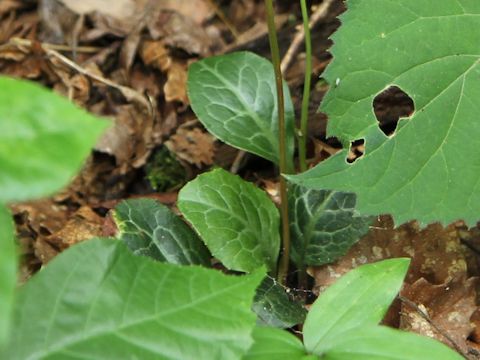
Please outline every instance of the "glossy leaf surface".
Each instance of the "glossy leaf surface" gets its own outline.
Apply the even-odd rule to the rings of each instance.
[[[252,184],[222,169],[217,169],[201,175],[186,185],[179,193],[178,207],[188,221],[193,226],[214,256],[230,269],[240,271],[250,272],[264,265],[270,270],[275,268],[280,245],[279,226],[280,221],[278,210],[265,192],[257,188]]]
[[[275,78],[272,64],[264,58],[249,52],[238,52],[230,54],[212,57],[193,63],[190,67],[188,75],[188,93],[192,108],[207,130],[221,140],[233,146],[258,155],[279,164],[278,120]],[[292,101],[286,84],[284,88],[285,98],[285,112],[287,128],[287,158],[291,161],[294,149],[294,114]]]

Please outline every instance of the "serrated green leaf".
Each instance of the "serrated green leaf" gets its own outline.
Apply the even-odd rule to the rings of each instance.
[[[185,265],[194,264],[209,266],[210,262],[210,255],[202,242],[195,232],[177,216],[170,211],[167,207],[152,199],[136,199],[121,202],[115,209],[114,218],[119,230],[118,237],[125,242],[130,249],[137,255],[148,256],[159,261]]]
[[[376,325],[382,320],[391,303],[399,292],[410,263],[410,259],[398,258],[361,266],[351,271],[342,277],[319,296],[312,306],[307,316],[304,326],[304,343],[307,350],[313,353],[319,354],[328,346],[329,342],[348,330],[365,326]]]
[[[300,302],[296,300],[286,292],[285,288],[275,281],[275,279],[267,276],[257,289],[252,308],[258,317],[257,322],[260,325],[281,328],[288,328],[301,323],[305,320],[306,314],[306,310]]]
[[[319,358],[313,355],[307,355],[300,340],[286,331],[278,329],[265,327],[256,327],[253,332],[254,343],[246,355],[241,360],[314,360]]]
[[[346,163],[346,149],[308,172],[289,180],[317,189],[332,189],[357,193],[357,208],[363,215],[392,214],[397,225],[415,218],[422,224],[439,221],[445,224],[461,218],[472,226],[480,217],[480,188],[478,184],[478,167],[480,163],[480,150],[475,141],[480,135],[480,123],[477,118],[480,111],[480,58],[480,2],[469,0],[420,1],[414,0],[385,1],[381,0],[347,1],[348,10],[341,18],[343,24],[333,37],[334,45],[331,51],[334,59],[323,76],[332,85],[320,108],[329,116],[328,135],[337,137],[346,145],[357,139],[365,139],[365,155],[351,164]],[[390,85],[397,85],[413,99],[416,111],[410,119],[400,121],[395,135],[389,138],[380,131],[371,105],[375,97]]]
[[[397,330],[382,326],[368,326],[356,328],[341,334],[330,341],[322,352],[318,353],[322,359],[329,360],[415,360],[431,359],[440,360],[460,360],[464,358],[445,345],[430,338],[407,332]]]
[[[291,257],[299,269],[303,269],[307,265],[321,265],[332,262],[344,255],[353,244],[359,240],[368,230],[373,218],[357,216],[355,209],[356,198],[354,194],[331,191],[309,189],[291,183],[288,195],[289,199],[290,227],[292,240]]]
[[[214,135],[221,140],[233,146],[253,153],[279,164],[278,120],[275,78],[273,67],[269,61],[259,56],[249,52],[238,52],[226,55],[211,57],[194,63],[190,66],[188,74],[188,93],[192,108],[204,126]],[[292,160],[294,147],[294,116],[293,105],[286,83],[284,87],[285,101],[285,115],[287,139],[287,159]],[[289,167],[293,168],[292,162]]]
[[[198,233],[213,255],[223,263],[229,269],[248,272],[252,271],[264,265],[270,270],[275,269],[280,246],[279,224],[280,222],[278,210],[265,192],[257,188],[252,184],[222,169],[217,169],[201,175],[189,183],[179,192],[178,207],[188,221]]]
[[[0,202],[6,203],[10,202],[36,198],[51,194],[66,185],[80,168],[100,134],[106,127],[107,123],[98,119],[84,111],[78,108],[67,100],[36,84],[30,82],[0,76],[0,189]]]
[[[14,241],[14,230],[12,218],[8,210],[2,205],[0,205],[0,315],[0,353],[9,335],[11,315],[13,302],[14,292],[16,281],[17,260]]]
[[[166,263],[155,262],[145,257],[134,256],[120,240],[94,239],[77,245],[59,255],[43,270],[36,275],[20,290],[15,306],[15,315],[13,339],[5,358],[10,360],[23,359],[179,359],[186,360],[237,359],[246,353],[252,343],[251,334],[256,319],[250,308],[254,292],[264,275],[258,272],[247,276],[227,276],[217,271],[196,266],[183,267]]]

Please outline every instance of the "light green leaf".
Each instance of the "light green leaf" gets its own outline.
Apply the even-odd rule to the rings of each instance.
[[[246,360],[314,360],[319,358],[313,355],[307,355],[301,341],[293,335],[286,331],[279,329],[264,327],[256,327],[253,332],[254,343],[246,355],[241,359]]]
[[[20,291],[17,299],[12,343],[5,358],[10,360],[39,359],[179,359],[186,360],[237,359],[244,355],[252,343],[251,334],[256,318],[250,309],[254,292],[264,275],[259,272],[248,276],[227,276],[217,271],[196,266],[183,267],[171,264],[156,262],[147,258],[133,255],[120,240],[96,239],[75,246],[55,258],[47,267],[32,278]]]
[[[282,328],[288,328],[301,323],[305,320],[306,310],[300,302],[294,299],[291,295],[286,292],[285,288],[275,281],[275,279],[267,276],[257,289],[252,308],[258,317],[257,323],[260,325]]]
[[[225,55],[212,57],[199,61],[191,65],[188,74],[188,93],[192,108],[204,126],[214,135],[221,140],[235,147],[251,152],[279,164],[278,121],[275,78],[272,64],[268,60],[249,52],[238,52]],[[288,160],[292,161],[294,146],[294,115],[293,106],[288,88],[285,83],[284,88]],[[294,168],[290,162],[290,168]]]
[[[480,164],[480,149],[475,140],[480,137],[480,123],[477,118],[480,110],[480,55],[480,1],[467,0],[420,1],[416,0],[386,1],[382,0],[347,1],[348,11],[341,16],[342,26],[333,37],[334,45],[331,51],[334,58],[324,75],[331,87],[320,108],[329,116],[328,135],[337,137],[346,145],[357,139],[365,139],[365,155],[349,165],[346,161],[347,148],[303,175],[290,177],[292,181],[317,189],[332,189],[357,193],[357,210],[364,215],[392,214],[397,224],[416,218],[422,224],[439,221],[445,224],[461,218],[473,226],[480,217],[480,188],[478,184],[478,168]],[[375,97],[391,85],[397,85],[413,99],[416,111],[410,119],[400,121],[394,137],[387,137],[379,128],[372,106]]]
[[[202,242],[194,231],[177,216],[170,211],[167,207],[152,199],[123,200],[115,209],[114,218],[119,230],[118,237],[125,242],[130,249],[137,255],[148,256],[159,261],[177,264],[198,264],[206,266],[210,265],[210,255]]]
[[[67,100],[54,93],[31,82],[4,77],[0,77],[0,141],[0,202],[4,203],[36,198],[51,194],[66,185],[80,168],[98,137],[105,128],[107,123],[98,119],[78,108]]]
[[[362,326],[341,334],[330,341],[322,351],[318,353],[322,359],[329,360],[420,360],[426,359],[445,360],[460,360],[464,358],[445,345],[430,338],[407,332],[397,330],[382,326]]]
[[[9,335],[11,315],[13,302],[14,292],[16,281],[17,259],[14,240],[14,230],[12,218],[8,210],[2,205],[0,205],[0,315],[0,353]]]
[[[252,271],[264,265],[270,270],[275,269],[280,246],[279,225],[280,221],[278,210],[265,192],[257,188],[252,184],[222,169],[217,169],[201,175],[186,185],[179,193],[178,207],[185,217],[199,234],[213,255],[221,261],[229,269],[248,272]]]
[[[304,341],[307,351],[319,354],[334,339],[350,329],[377,324],[382,320],[388,308],[398,293],[401,287],[410,262],[410,259],[398,258],[361,266],[346,274],[319,296],[312,306],[307,316],[304,326]]]
[[[290,226],[292,237],[291,257],[299,269],[303,269],[307,265],[321,265],[332,262],[345,254],[352,245],[360,239],[367,232],[372,221],[372,217],[362,217],[357,215],[355,209],[356,198],[354,194],[331,191],[309,189],[293,184],[289,188],[289,200]]]

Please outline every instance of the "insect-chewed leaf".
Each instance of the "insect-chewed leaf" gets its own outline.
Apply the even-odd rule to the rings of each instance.
[[[321,110],[329,115],[328,136],[335,136],[347,145],[358,139],[365,139],[365,155],[351,164],[346,163],[347,148],[306,173],[290,177],[292,181],[315,189],[332,189],[357,193],[357,210],[364,215],[391,214],[397,224],[416,219],[422,224],[439,221],[445,224],[461,218],[472,226],[480,217],[480,188],[478,184],[480,160],[480,149],[476,141],[480,136],[480,123],[477,118],[480,111],[480,32],[480,1],[450,0],[434,1],[400,0],[394,1],[374,0],[350,1],[346,2],[348,10],[341,17],[342,25],[333,38],[334,44],[332,48],[333,60],[324,75],[331,87],[322,103]],[[414,100],[415,112],[410,118],[401,120],[394,135],[388,138],[379,128],[372,106],[375,97],[390,86],[398,86]]]

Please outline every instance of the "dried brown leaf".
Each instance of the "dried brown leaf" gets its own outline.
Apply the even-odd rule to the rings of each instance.
[[[165,144],[169,150],[181,159],[200,167],[203,165],[212,165],[215,151],[215,138],[211,135],[202,131],[197,128],[192,129],[180,128],[175,135],[172,136]]]

